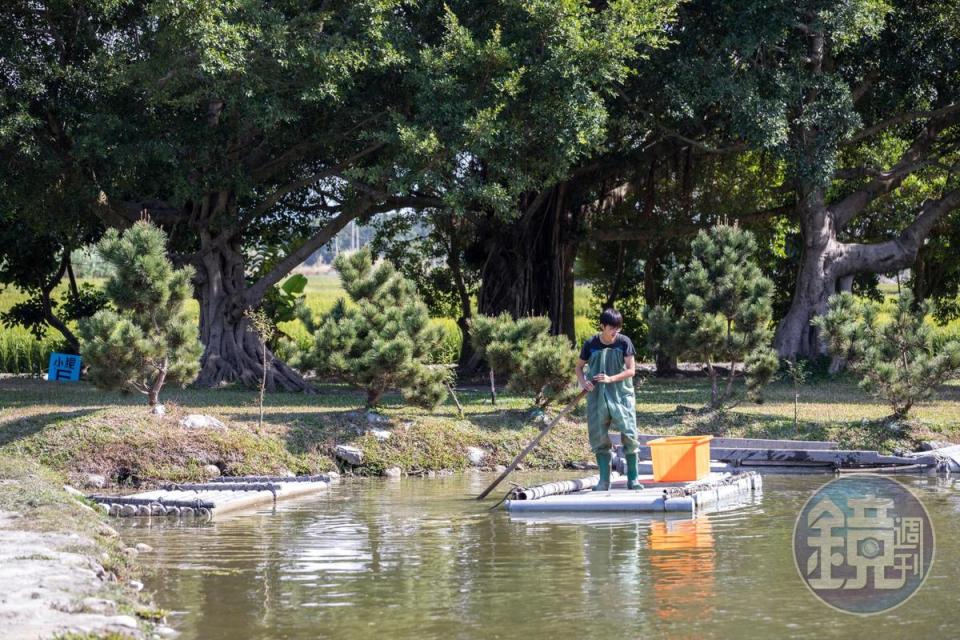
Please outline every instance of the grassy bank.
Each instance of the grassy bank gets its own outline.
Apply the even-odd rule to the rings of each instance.
[[[134,556],[117,535],[85,501],[72,496],[63,488],[64,476],[25,457],[0,453],[0,514],[4,514],[6,529],[15,529],[12,536],[0,530],[0,554],[8,558],[1,575],[16,575],[16,581],[9,583],[0,578],[0,589],[6,594],[1,608],[15,607],[16,611],[5,611],[4,620],[20,630],[50,628],[87,628],[85,632],[67,632],[51,636],[62,640],[130,637],[121,630],[111,630],[118,616],[130,616],[137,620],[141,631],[150,631],[154,625],[163,621],[166,614],[152,605],[147,597],[133,586],[138,576]],[[76,568],[79,562],[82,572],[87,566],[99,576],[92,586]],[[15,604],[25,590],[30,591],[29,603]],[[69,603],[62,600],[64,590],[73,598]],[[29,540],[28,551],[20,540]]]
[[[164,395],[169,414],[160,418],[150,415],[139,397],[100,392],[85,384],[65,385],[18,378],[0,379],[0,453],[31,458],[76,480],[85,474],[100,474],[115,482],[137,484],[166,480],[194,480],[203,478],[205,465],[216,465],[223,474],[317,473],[338,468],[333,452],[337,444],[357,445],[364,453],[364,463],[348,472],[376,475],[395,465],[409,473],[468,467],[467,447],[481,447],[489,452],[485,465],[507,464],[538,430],[526,398],[503,395],[494,408],[482,388],[460,391],[465,414],[461,419],[450,401],[432,413],[400,405],[399,397],[388,396],[381,412],[389,422],[371,425],[361,409],[362,395],[344,386],[323,386],[316,395],[276,394],[267,397],[264,424],[258,427],[254,393],[244,390],[171,390]],[[801,388],[798,421],[794,423],[793,387],[782,383],[771,386],[762,405],[745,403],[723,414],[702,414],[688,409],[703,405],[710,391],[703,379],[648,380],[638,388],[638,420],[641,431],[666,434],[707,433],[737,437],[833,439],[845,447],[876,449],[914,448],[924,439],[960,441],[960,385],[944,386],[938,401],[924,403],[916,409],[913,421],[894,431],[880,421],[889,413],[847,380],[812,383]],[[527,468],[559,469],[590,458],[582,413],[562,422],[526,460]],[[226,429],[189,429],[179,426],[179,419],[192,412],[213,416],[226,423]],[[392,433],[383,441],[369,431],[374,428]]]

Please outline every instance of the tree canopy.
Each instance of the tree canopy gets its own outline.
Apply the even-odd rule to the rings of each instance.
[[[69,252],[98,238],[108,228],[125,229],[147,214],[169,234],[171,259],[194,268],[204,354],[198,382],[207,385],[259,379],[260,343],[244,312],[270,301],[289,272],[352,221],[378,221],[377,246],[412,280],[433,312],[454,315],[466,336],[472,314],[549,317],[551,333],[574,336],[574,278],[590,278],[599,302],[635,309],[679,302],[665,277],[670,266],[687,260],[697,232],[727,221],[755,233],[758,260],[775,280],[776,346],[782,357],[816,356],[824,350],[814,319],[837,291],[870,291],[877,276],[913,267],[910,285],[918,297],[937,298],[939,318],[955,313],[960,257],[956,250],[960,115],[960,2],[732,0],[476,1],[405,0],[214,2],[100,0],[52,1],[13,0],[0,7],[0,280],[32,294],[8,321],[54,327],[73,343],[70,321],[83,299],[79,286],[70,287],[77,304],[51,296],[64,276],[73,282]],[[272,357],[269,388],[308,389],[299,373]],[[477,363],[466,348],[460,364]]]

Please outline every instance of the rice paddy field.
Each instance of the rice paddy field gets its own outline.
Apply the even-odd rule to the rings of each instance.
[[[61,339],[57,332],[50,330],[39,340],[24,328],[0,325],[0,374],[28,374],[39,376],[46,368],[50,353],[61,347]],[[340,297],[347,297],[336,273],[309,275],[305,295],[305,303],[315,317],[330,309]],[[595,321],[588,316],[593,315],[589,290],[585,287],[577,287],[575,308],[578,343],[595,331]],[[454,318],[434,318],[433,322],[443,328],[446,336],[443,351],[436,357],[439,363],[456,363],[462,338]],[[303,348],[309,345],[311,337],[300,321],[281,323],[280,329]],[[0,313],[8,310],[15,304],[25,299],[25,295],[14,288],[8,287],[0,290]],[[200,313],[196,301],[190,301],[189,308],[194,315]],[[97,285],[102,280],[94,279],[80,280]],[[57,290],[54,297],[58,298],[65,290],[65,286]]]

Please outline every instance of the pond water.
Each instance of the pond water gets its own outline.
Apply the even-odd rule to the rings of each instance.
[[[695,518],[512,516],[471,499],[493,479],[487,474],[469,474],[437,479],[350,480],[322,495],[287,502],[204,524],[130,524],[122,532],[127,543],[146,542],[156,550],[140,557],[147,569],[146,584],[184,640],[314,638],[599,638],[604,637],[759,638],[956,637],[960,591],[960,482],[941,478],[899,477],[919,495],[930,513],[936,533],[936,557],[927,582],[912,599],[891,612],[864,618],[841,613],[822,605],[800,581],[792,557],[791,540],[795,517],[806,501],[830,476],[765,476],[763,498],[742,509]],[[524,485],[558,477],[518,473]]]

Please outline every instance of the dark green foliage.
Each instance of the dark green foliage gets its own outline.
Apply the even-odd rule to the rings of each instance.
[[[344,287],[354,304],[348,306],[342,298],[321,318],[316,329],[311,365],[319,375],[333,376],[366,390],[368,407],[376,406],[385,390],[398,387],[406,401],[416,405],[431,408],[439,404],[447,393],[446,385],[451,375],[449,368],[434,364],[444,341],[443,329],[430,324],[429,313],[410,282],[401,276],[389,261],[375,264],[371,252],[365,249],[352,254],[341,254],[335,262]]]
[[[508,388],[517,392],[534,394],[534,403],[542,408],[568,395],[572,387],[576,353],[565,336],[549,336],[550,320],[545,317],[528,317],[515,320],[505,313],[495,317],[477,316],[471,320],[471,336],[474,348],[486,361],[495,374],[506,377]]]
[[[6,181],[0,195],[0,285],[12,285],[27,295],[26,299],[16,303],[0,314],[0,321],[8,328],[19,326],[27,329],[40,341],[50,328],[60,332],[67,343],[66,348],[75,353],[79,345],[76,336],[66,323],[90,316],[105,305],[105,298],[101,292],[90,285],[77,286],[75,279],[71,276],[69,290],[57,300],[52,294],[68,272],[72,274],[70,260],[70,247],[96,239],[98,226],[94,221],[83,222],[61,210],[59,204],[50,203],[50,211],[38,211],[27,207],[19,209],[21,203],[15,202],[12,181]]]
[[[508,383],[510,389],[518,392],[534,394],[534,403],[542,409],[556,401],[562,401],[571,395],[575,388],[571,384],[573,377],[573,372],[577,354],[565,336],[542,336],[535,344],[528,347],[522,354],[516,372],[511,375]]]
[[[905,417],[916,402],[930,397],[936,387],[960,371],[960,341],[951,340],[937,346],[935,332],[924,320],[930,309],[929,303],[914,305],[912,294],[905,290],[899,297],[889,320],[884,319],[878,304],[858,299],[847,293],[831,297],[829,311],[815,321],[830,351],[835,357],[843,359],[850,370],[861,377],[861,388],[888,403],[897,419]]]
[[[98,245],[99,251],[115,270],[105,283],[105,291],[113,308],[99,311],[91,318],[81,321],[82,354],[90,368],[90,377],[96,386],[107,389],[135,390],[147,395],[151,405],[157,404],[160,390],[167,381],[185,384],[194,379],[198,371],[201,349],[195,321],[185,309],[185,304],[191,297],[193,268],[175,269],[166,254],[166,237],[163,231],[148,222],[140,221],[123,233],[110,229]]]
[[[580,256],[577,278],[589,281],[593,301],[595,305],[590,310],[589,314],[592,319],[597,317],[604,309],[612,307],[620,311],[623,316],[622,332],[637,342],[638,349],[644,349],[643,338],[646,334],[646,326],[643,316],[644,261],[635,252],[633,247],[628,248],[624,242],[611,243],[592,243]]]
[[[706,364],[712,383],[711,406],[720,407],[731,399],[735,367],[743,362],[749,392],[755,397],[778,369],[778,355],[770,348],[772,313],[772,282],[761,273],[756,263],[756,243],[752,234],[735,226],[719,225],[708,231],[701,231],[692,244],[692,254],[688,262],[674,267],[668,275],[668,285],[682,303],[679,311],[659,306],[649,310],[649,348]],[[729,365],[726,387],[721,392],[716,364]]]
[[[538,338],[548,335],[551,321],[545,317],[527,317],[514,320],[509,314],[504,313],[496,317],[478,316],[471,320],[471,333],[474,348],[487,362],[495,372],[507,372],[514,368],[518,357],[515,352],[529,348]]]

